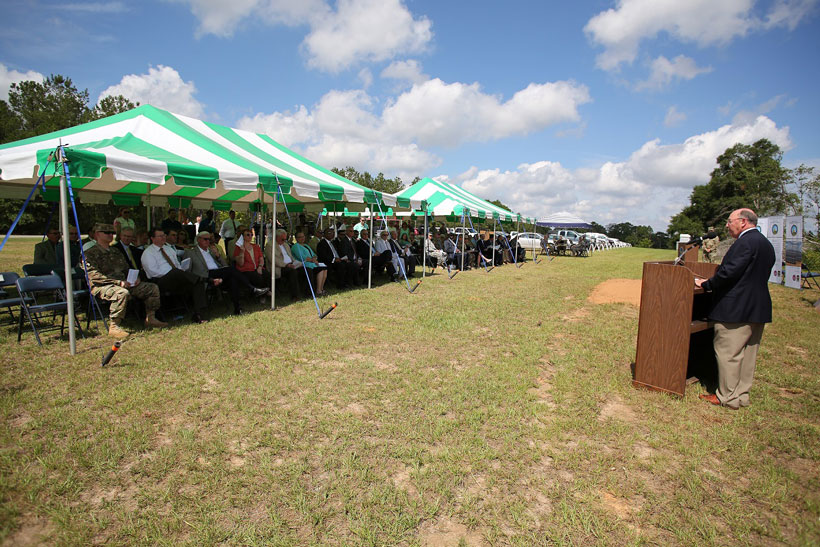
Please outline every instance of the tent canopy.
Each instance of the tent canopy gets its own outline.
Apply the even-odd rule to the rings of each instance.
[[[567,212],[560,212],[538,220],[537,225],[542,227],[563,228],[571,228],[590,229],[592,226],[579,217],[573,215]]]
[[[246,204],[259,199],[259,188],[270,196],[277,192],[278,184],[291,211],[300,211],[312,204],[319,209],[331,202],[357,209],[376,203],[391,207],[420,209],[422,205],[418,199],[402,198],[363,187],[297,154],[265,135],[219,125],[176,114],[148,105],[142,105],[132,110],[71,128],[11,143],[0,145],[0,187],[5,197],[25,197],[45,167],[49,156],[59,145],[63,144],[73,188],[88,202],[106,202],[111,198],[116,204],[135,205],[150,198],[150,204],[187,207],[227,209],[235,203]],[[50,179],[57,169],[52,161],[46,174],[46,194],[56,194],[59,181]]]
[[[532,219],[526,219],[507,210],[480,198],[458,186],[448,183],[426,178],[400,192],[397,196],[401,199],[426,200],[428,214],[439,217],[455,216],[459,217],[464,213],[472,217],[484,219],[496,219],[504,222],[521,220],[532,223]]]

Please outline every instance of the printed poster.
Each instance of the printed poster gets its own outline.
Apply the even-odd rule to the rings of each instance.
[[[803,220],[802,216],[790,216],[785,218],[785,268],[785,285],[792,288],[801,289],[801,283],[802,248],[803,232]]]
[[[765,217],[766,222],[758,225],[762,229],[764,234],[773,246],[775,254],[775,263],[772,269],[769,280],[769,283],[782,284],[784,272],[783,271],[783,229],[785,222],[785,217],[780,216],[774,217]]]

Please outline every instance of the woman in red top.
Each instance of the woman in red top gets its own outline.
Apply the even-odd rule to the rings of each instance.
[[[240,232],[242,239],[242,245],[236,244],[234,248],[234,253],[235,267],[254,287],[261,288],[269,288],[271,285],[271,276],[264,266],[264,256],[260,246],[252,242],[252,232],[248,229],[243,227]]]

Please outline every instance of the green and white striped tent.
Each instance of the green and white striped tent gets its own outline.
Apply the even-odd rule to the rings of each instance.
[[[85,202],[108,202],[109,198],[117,204],[135,205],[141,202],[155,206],[163,206],[226,209],[249,204],[260,198],[260,189],[270,196],[276,193],[278,182],[290,211],[303,211],[307,207],[318,210],[331,203],[338,209],[362,210],[369,204],[378,203],[382,206],[419,209],[421,202],[414,198],[402,198],[363,187],[297,154],[265,135],[227,127],[176,114],[148,105],[143,105],[132,110],[82,125],[0,146],[0,194],[4,197],[25,197],[45,167],[48,156],[62,143],[68,160],[72,186]],[[52,177],[53,161],[46,172],[46,198],[56,199],[60,176]]]
[[[525,218],[480,198],[460,187],[449,183],[436,181],[428,177],[403,190],[398,195],[400,199],[423,200],[427,202],[428,214],[435,217],[461,217],[463,212],[474,218],[487,219],[494,219],[505,222],[511,222],[520,221],[530,223],[534,222],[534,219]]]

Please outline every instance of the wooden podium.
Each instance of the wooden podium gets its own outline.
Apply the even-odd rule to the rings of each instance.
[[[710,296],[694,284],[695,275],[710,278],[719,265],[710,263],[690,262],[675,266],[673,261],[660,262],[644,262],[643,269],[637,348],[633,385],[683,396],[689,369],[701,370],[715,368],[712,340],[714,326],[705,320],[710,306]]]

